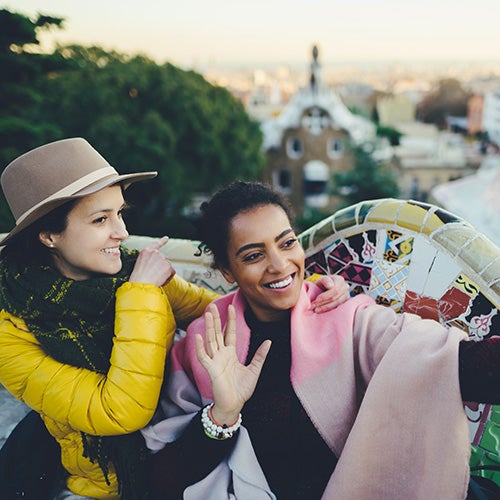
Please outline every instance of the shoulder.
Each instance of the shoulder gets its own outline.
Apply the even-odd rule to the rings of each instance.
[[[166,284],[162,288],[170,301],[174,301],[180,298],[183,300],[191,296],[192,298],[197,300],[201,296],[206,296],[209,300],[213,300],[219,297],[217,293],[202,287],[196,285],[184,279],[177,274]]]
[[[352,297],[332,310],[331,312],[339,310],[342,310],[343,307],[351,307],[360,308],[367,307],[372,305],[376,305],[375,300],[363,292]],[[302,301],[305,295],[311,302],[319,295],[324,291],[314,282],[308,281],[304,281],[302,295]],[[321,315],[326,313],[320,313]]]

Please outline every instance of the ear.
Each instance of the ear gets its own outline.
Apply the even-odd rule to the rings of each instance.
[[[40,242],[44,245],[49,248],[54,248],[55,244],[55,240],[53,236],[53,233],[51,233],[47,231],[44,231],[39,233],[38,237]]]
[[[234,284],[236,281],[232,274],[230,270],[225,268],[220,268],[220,271],[226,280],[227,281],[231,284]]]

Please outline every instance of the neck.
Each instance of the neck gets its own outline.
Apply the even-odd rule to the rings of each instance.
[[[254,316],[258,321],[267,323],[284,321],[289,319],[291,314],[291,309],[285,310],[267,311],[264,313],[261,311],[256,311],[250,307],[251,310]]]

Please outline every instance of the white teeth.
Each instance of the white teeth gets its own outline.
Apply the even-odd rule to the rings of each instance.
[[[290,284],[292,282],[292,278],[290,275],[289,277],[282,281],[271,283],[268,284],[267,287],[276,289],[281,288],[283,288]]]
[[[101,250],[105,253],[115,254],[118,253],[119,249],[115,248],[108,248]]]

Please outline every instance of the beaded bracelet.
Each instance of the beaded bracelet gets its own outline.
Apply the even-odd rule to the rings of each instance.
[[[241,425],[242,419],[241,414],[239,414],[238,419],[234,423],[229,426],[225,424],[221,425],[215,421],[212,415],[212,409],[215,403],[212,403],[204,407],[201,414],[201,419],[204,430],[208,437],[220,440],[231,438]]]

